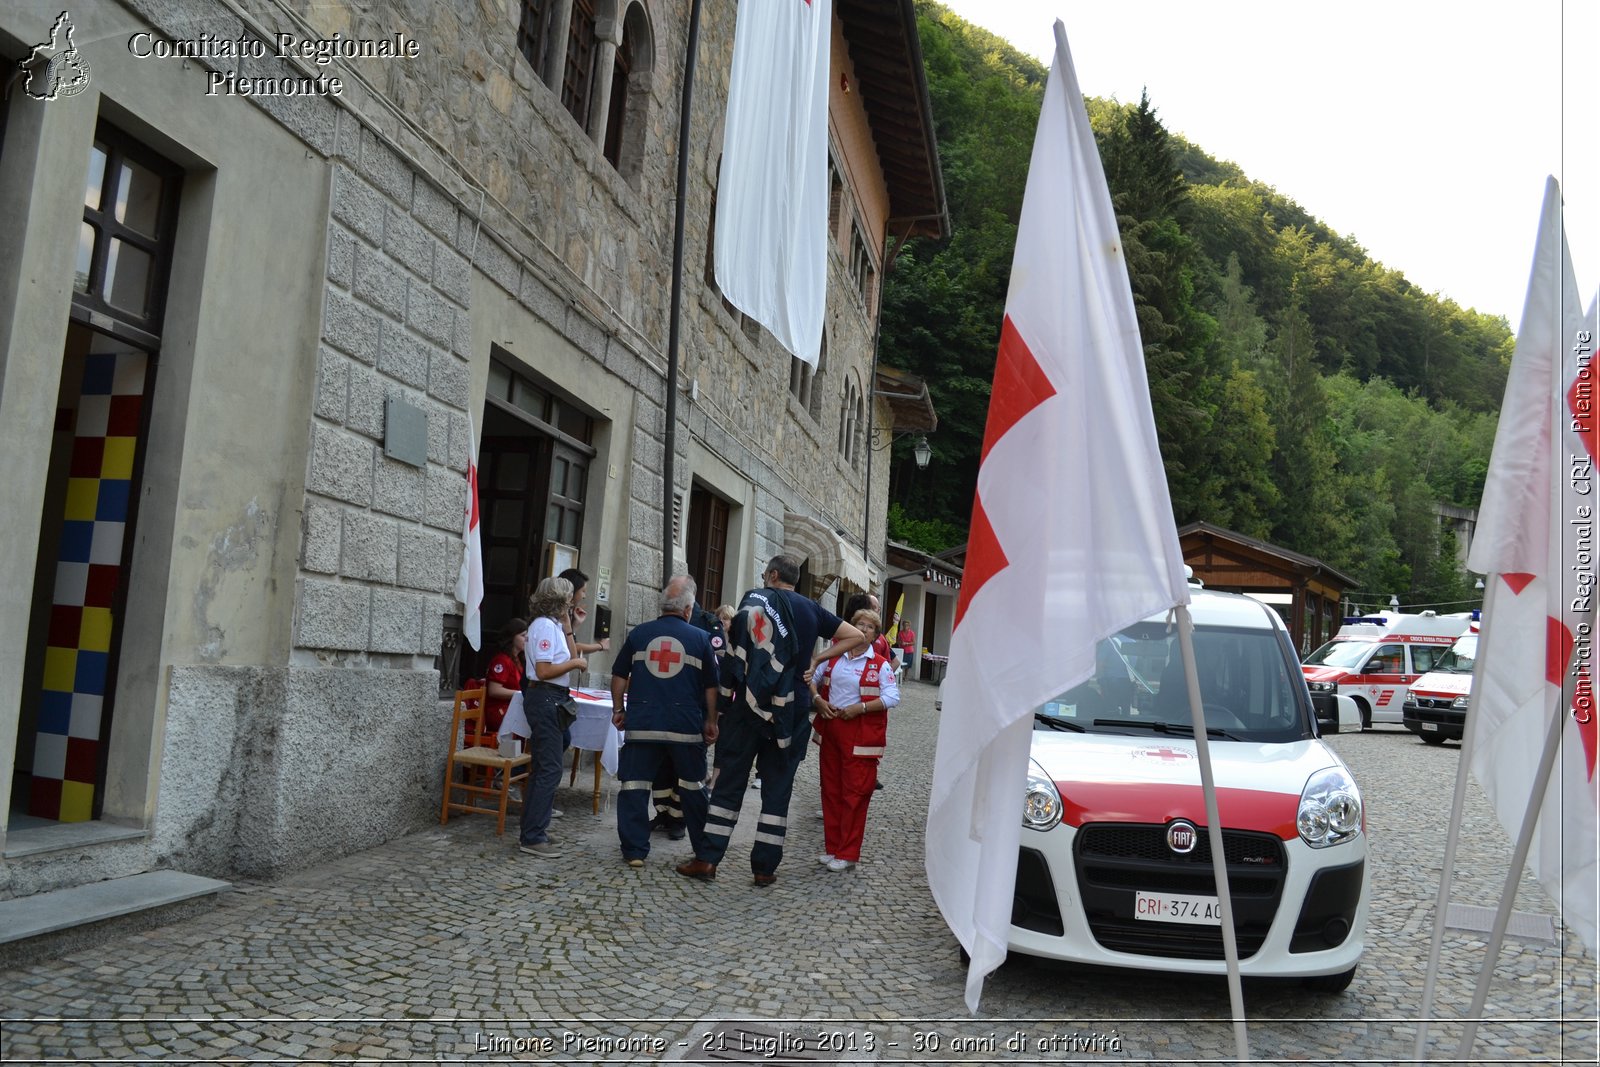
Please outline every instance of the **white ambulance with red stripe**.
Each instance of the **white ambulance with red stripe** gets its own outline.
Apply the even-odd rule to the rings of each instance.
[[[1403,707],[1403,725],[1426,743],[1437,745],[1449,740],[1459,741],[1463,739],[1477,649],[1479,624],[1474,621],[1469,632],[1456,640],[1447,654],[1440,658],[1433,670],[1414,681]]]
[[[1226,973],[1219,901],[1189,698],[1175,629],[1164,614],[1135,624],[1101,643],[1094,677],[1036,710],[1008,946],[1017,953],[1093,965],[1218,975]],[[1289,636],[1277,612],[1250,598],[1192,588],[1193,641],[1216,789],[1226,872],[1242,975],[1298,979],[1318,990],[1338,993],[1350,983],[1363,948],[1370,890],[1363,804],[1354,776],[1322,738]]]
[[[1403,708],[1411,683],[1431,670],[1469,626],[1468,620],[1459,616],[1439,616],[1434,613],[1409,614],[1385,613],[1346,621],[1334,638],[1306,658],[1301,667],[1314,701],[1329,700],[1335,695],[1351,697],[1356,703],[1363,730],[1377,723],[1402,723]]]

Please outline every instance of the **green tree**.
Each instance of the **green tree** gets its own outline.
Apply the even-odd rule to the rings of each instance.
[[[1419,604],[1463,580],[1439,534],[1435,504],[1475,505],[1481,492],[1513,342],[1505,322],[1421,291],[1293,200],[1166,130],[1152,101],[1085,100],[1113,197],[1142,336],[1153,407],[1177,521],[1204,518],[1318,557],[1359,577],[1362,589],[1383,589]],[[966,538],[1020,208],[1047,70],[931,0],[917,0],[919,26],[952,227],[945,239],[909,241],[886,274],[879,357],[926,380],[941,422],[932,443],[937,468],[918,473],[909,460],[909,439],[895,445],[895,537],[936,551]]]

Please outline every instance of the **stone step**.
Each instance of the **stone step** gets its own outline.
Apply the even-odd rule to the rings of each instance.
[[[219,893],[232,888],[230,883],[170,870],[153,871],[0,901],[0,968],[53,958],[115,936],[163,925],[215,907]]]

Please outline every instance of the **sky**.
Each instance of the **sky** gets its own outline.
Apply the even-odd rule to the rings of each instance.
[[[1555,175],[1564,191],[1566,232],[1581,293],[1591,300],[1600,281],[1600,4],[1593,0],[1348,0],[1337,4],[1296,0],[1144,0],[1124,5],[1092,0],[940,0],[952,11],[1049,65],[1054,54],[1053,21],[1061,18],[1083,93],[1136,104],[1144,88],[1165,127],[1283,194],[1421,288],[1518,325],[1525,296],[1546,175]]]

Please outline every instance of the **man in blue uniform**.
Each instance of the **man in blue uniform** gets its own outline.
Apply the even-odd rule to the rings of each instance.
[[[801,567],[791,556],[773,556],[764,574],[765,587],[745,593],[731,627],[728,651],[722,664],[721,737],[717,751],[718,774],[708,805],[699,804],[692,811],[685,794],[685,813],[695,857],[675,867],[681,875],[706,881],[713,880],[737,820],[752,767],[760,778],[761,806],[750,865],[756,887],[772,886],[782,858],[793,779],[800,760],[793,758],[793,744],[804,745],[810,735],[808,682],[816,665],[864,645],[863,633],[794,590]],[[818,649],[817,639],[834,639],[834,643]]]
[[[706,746],[718,738],[718,667],[709,636],[688,621],[695,602],[695,584],[691,577],[677,575],[669,581],[661,599],[661,617],[632,629],[616,656],[611,684],[615,725],[627,733],[618,764],[617,828],[623,856],[630,867],[642,867],[649,850],[650,818],[648,810],[654,776],[664,763],[674,769],[693,845],[699,848],[707,801],[700,787],[706,776]]]
[[[676,841],[685,838],[686,826],[678,785],[678,776],[669,761],[662,761],[652,784],[652,795],[656,816],[651,825],[652,830],[664,831],[670,840]],[[720,660],[725,650],[726,640],[724,628],[718,616],[697,603],[693,605],[689,621],[708,635],[716,659]]]

